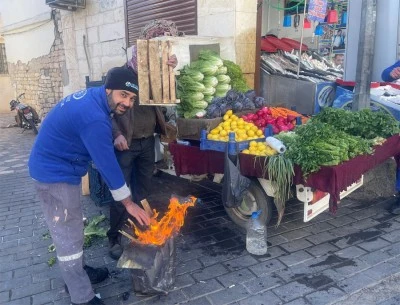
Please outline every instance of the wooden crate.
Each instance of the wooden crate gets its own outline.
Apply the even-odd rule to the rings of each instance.
[[[175,105],[180,102],[176,97],[175,78],[175,74],[172,67],[168,66],[167,63],[169,56],[171,56],[171,42],[151,39],[149,40],[137,40],[138,79],[139,85],[139,105]]]

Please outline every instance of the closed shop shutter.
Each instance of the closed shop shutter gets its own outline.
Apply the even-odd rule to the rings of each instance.
[[[126,26],[126,33],[128,46],[133,45],[139,36],[142,28],[149,22],[155,19],[163,19],[170,20],[176,23],[179,31],[183,32],[187,35],[197,35],[197,0],[145,0],[147,1],[139,0],[125,0]]]

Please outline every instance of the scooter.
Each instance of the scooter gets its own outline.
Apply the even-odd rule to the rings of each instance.
[[[23,132],[27,129],[32,129],[35,134],[39,134],[36,125],[41,122],[37,113],[33,108],[20,102],[20,98],[22,98],[25,94],[26,93],[22,93],[15,99],[17,100],[12,100],[10,103],[10,111],[14,111],[16,112],[15,119],[18,127],[24,128]]]

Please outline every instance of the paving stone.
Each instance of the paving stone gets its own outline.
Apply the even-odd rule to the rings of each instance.
[[[330,287],[324,290],[320,290],[310,294],[305,297],[309,302],[310,304],[314,305],[318,305],[331,304],[332,302],[345,295],[345,293],[341,290],[334,287]]]
[[[260,293],[243,300],[239,301],[239,305],[277,305],[281,304],[281,300],[273,293],[270,291],[265,291],[267,292]]]
[[[394,232],[387,233],[380,236],[382,238],[388,241],[393,243],[395,242],[399,242],[400,240],[400,235],[398,231],[392,231]]]
[[[9,301],[10,297],[10,291],[2,291],[4,292],[0,292],[0,303],[4,304]]]
[[[349,276],[356,273],[360,272],[360,271],[368,269],[370,266],[364,262],[358,259],[348,259],[343,262],[336,265],[335,267],[335,271],[344,275]]]
[[[286,233],[282,234],[281,236],[288,240],[290,242],[294,241],[295,240],[303,238],[312,234],[304,229],[299,229]]]
[[[204,296],[208,294],[222,290],[225,288],[214,279],[211,280],[197,283],[191,286],[183,288],[182,290],[186,296],[190,299],[193,299]]]
[[[201,263],[197,260],[192,260],[190,261],[186,261],[188,262],[178,264],[176,268],[176,274],[178,275],[194,271],[195,270],[201,269],[203,267]]]
[[[400,304],[400,294],[399,296],[395,296],[389,299],[379,303],[376,305],[396,305]]]
[[[315,257],[320,257],[318,256],[326,255],[332,252],[334,252],[338,250],[338,248],[327,242],[326,243],[322,243],[312,247],[305,249],[305,251],[306,251]]]
[[[307,240],[316,245],[327,242],[336,238],[337,238],[337,235],[334,234],[326,231],[327,232],[323,232],[307,237]]]
[[[296,299],[290,302],[284,303],[286,305],[308,305],[311,303],[306,302],[308,301],[303,298],[299,298],[297,299]]]
[[[305,227],[304,230],[313,234],[317,234],[322,232],[325,231],[330,230],[336,227],[334,226],[328,222],[320,222],[315,224],[314,224],[308,227]]]
[[[220,305],[231,304],[232,302],[239,301],[250,296],[250,294],[243,286],[239,285],[236,286],[231,288],[226,288],[223,290],[207,295],[207,299],[209,299],[213,305]]]
[[[39,293],[32,295],[32,305],[40,305],[48,303],[52,304],[52,301],[59,299],[58,292],[59,291],[53,290],[49,290],[51,291],[47,291]]]
[[[275,247],[268,247],[268,251],[266,255],[261,256],[257,256],[257,259],[260,261],[264,261],[279,257],[287,254],[289,252],[284,251],[281,247],[277,246],[273,246]]]
[[[197,281],[203,280],[207,280],[225,274],[229,272],[229,270],[221,264],[217,264],[204,268],[197,272],[193,272],[192,275]]]
[[[288,255],[279,257],[279,260],[289,267],[294,265],[299,264],[310,259],[313,259],[314,257],[303,250],[302,250],[295,252]]]
[[[265,274],[268,274],[274,272],[274,271],[286,268],[286,266],[278,260],[277,259],[273,259],[271,260],[262,262],[262,263],[257,264],[250,267],[249,268],[252,272],[258,276]]]
[[[352,233],[350,233],[335,240],[332,240],[331,243],[336,246],[340,248],[345,248],[349,246],[358,244],[365,241],[375,239],[382,235],[382,232],[373,228],[369,229],[360,231],[359,229],[355,229],[355,231],[351,232],[351,229],[347,230]]]
[[[185,275],[176,276],[175,282],[174,285],[174,289],[181,289],[181,288],[189,286],[195,284],[195,280],[193,278],[190,274],[183,274]]]
[[[286,238],[281,235],[274,235],[276,236],[268,237],[267,240],[269,244],[270,242],[271,246],[276,246],[280,245],[284,243],[286,243],[289,241]]]
[[[22,298],[14,300],[11,301],[6,303],[8,305],[31,305],[31,297],[24,297],[26,298]]]
[[[258,262],[254,257],[250,255],[245,255],[247,256],[240,257],[223,263],[229,270],[234,271],[253,265],[257,264]]]
[[[384,248],[385,247],[390,245],[390,243],[380,238],[375,239],[377,240],[372,240],[368,241],[358,244],[358,248],[359,247],[368,251],[373,251]]]
[[[398,269],[393,267],[393,265],[387,262],[383,262],[383,263],[377,265],[363,272],[363,274],[376,280],[380,280],[388,276],[398,272]]]
[[[291,282],[291,283],[281,286],[278,287],[273,289],[273,292],[284,301],[287,302],[310,293],[314,291],[314,289],[306,286],[306,285],[298,283],[299,282]]]
[[[268,290],[272,288],[280,286],[283,282],[279,277],[273,274],[268,274],[270,275],[264,275],[245,282],[243,284],[251,294],[254,294]]]
[[[375,282],[375,280],[361,273],[352,276],[341,281],[337,284],[338,288],[344,291],[349,294],[355,293],[365,287],[369,286]]]
[[[11,299],[14,300],[22,298],[46,291],[50,289],[50,281],[48,280],[49,281],[44,281],[39,283],[33,284],[26,286],[12,289],[11,292]]]
[[[313,244],[308,241],[304,239],[298,239],[285,244],[280,245],[283,249],[291,253],[292,252],[293,252],[307,248],[313,246]]]
[[[362,256],[359,257],[360,260],[366,263],[371,266],[387,261],[393,258],[387,251],[382,250],[378,250],[378,251],[371,252]]]
[[[188,300],[190,301],[180,303],[180,304],[197,305],[212,305],[209,300],[206,297],[202,297],[194,300]]]
[[[30,275],[26,275],[26,276],[18,278],[11,278],[11,276],[8,280],[2,281],[0,283],[0,291],[4,291],[9,290],[15,288],[23,287],[28,286],[32,283],[32,280]]]
[[[335,254],[342,258],[346,259],[347,258],[355,258],[367,253],[366,251],[356,246],[349,246],[351,247],[344,248],[340,250],[335,252]]]
[[[225,287],[230,287],[231,285],[235,285],[247,281],[256,277],[250,270],[246,269],[243,269],[236,271],[228,273],[228,274],[217,277],[218,281]]]
[[[153,305],[175,304],[181,303],[187,301],[188,301],[188,299],[183,293],[180,289],[175,291],[169,292],[167,296],[162,295],[156,298],[150,300],[146,300],[144,303],[140,303],[140,304]]]

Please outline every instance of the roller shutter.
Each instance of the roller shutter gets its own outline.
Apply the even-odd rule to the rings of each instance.
[[[131,46],[139,36],[142,28],[150,21],[157,19],[167,19],[175,22],[178,28],[178,30],[183,32],[187,35],[197,35],[197,0],[145,0],[147,1],[139,0],[125,0],[126,26],[127,46]]]

